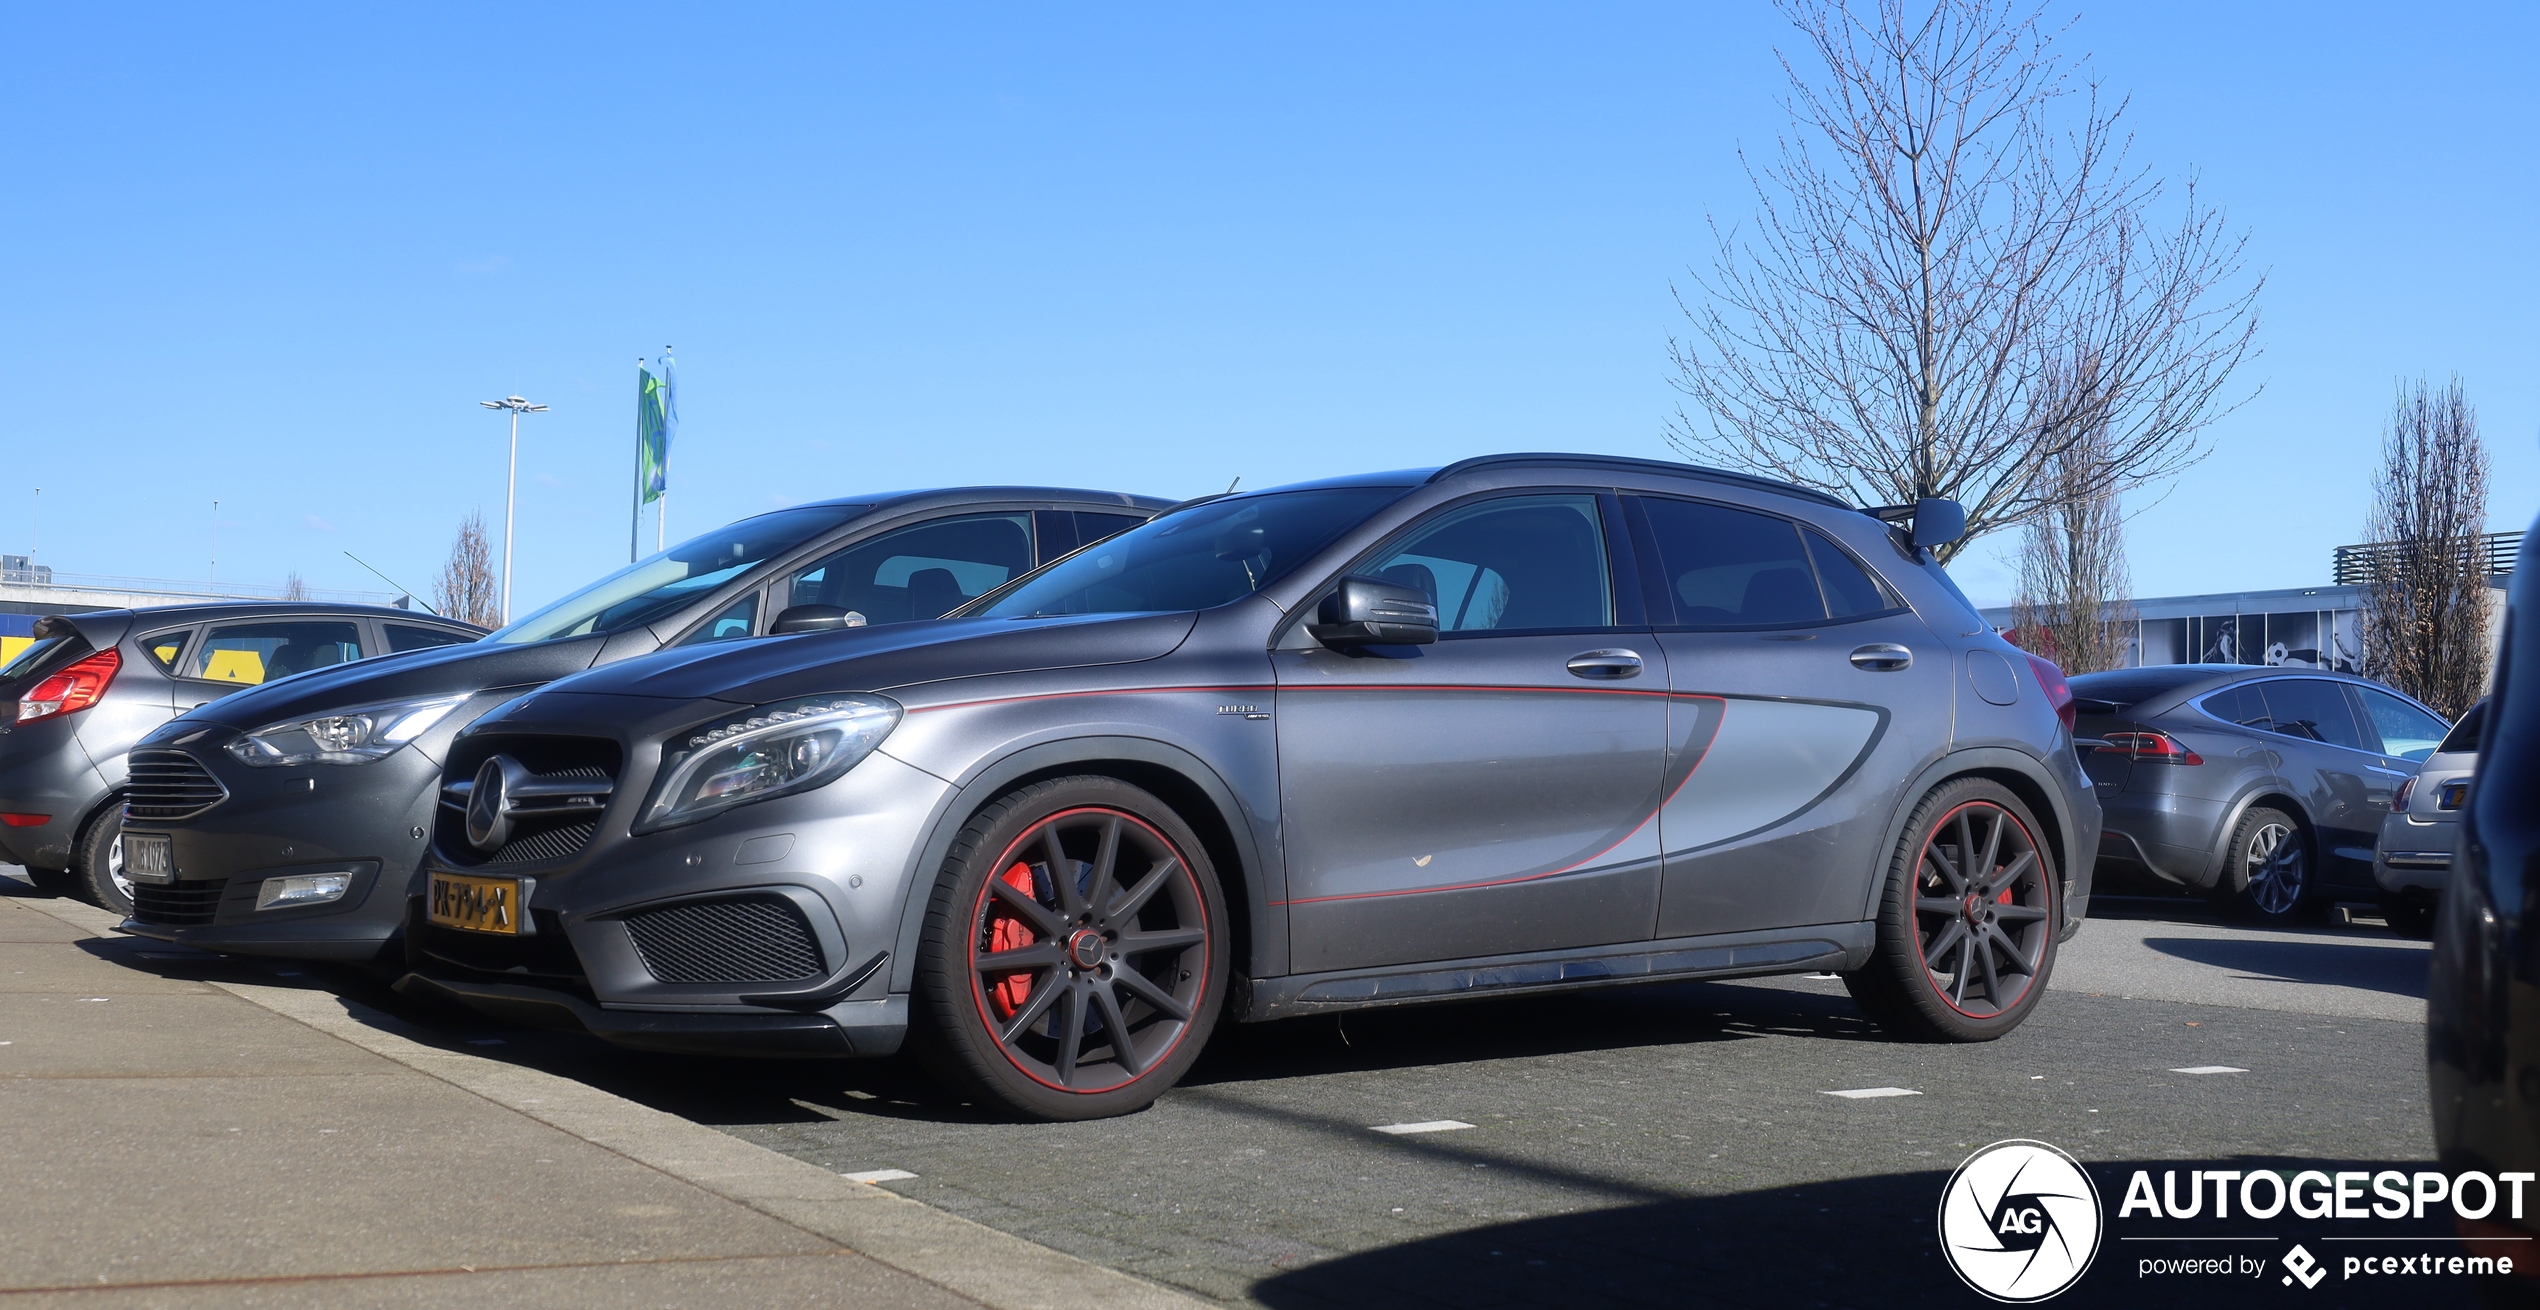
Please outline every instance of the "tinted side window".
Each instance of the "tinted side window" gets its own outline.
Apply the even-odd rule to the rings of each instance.
[[[2378,733],[2381,749],[2384,753],[2421,762],[2442,745],[2449,729],[2441,720],[2399,697],[2372,688],[2350,687],[2362,702],[2368,722]]]
[[[363,658],[357,625],[348,621],[270,620],[213,627],[195,652],[186,657],[183,676],[218,682],[249,685]]]
[[[2264,698],[2254,684],[2241,684],[2220,690],[2204,698],[2201,703],[2207,712],[2215,717],[2240,726],[2264,730],[2273,730]]]
[[[807,604],[835,605],[859,613],[872,625],[934,618],[1032,568],[1029,514],[978,515],[937,521],[893,531],[835,553],[791,574],[781,608]]]
[[[384,623],[383,627],[389,651],[396,653],[469,643],[475,639],[471,635],[451,630],[410,624]]]
[[[1831,617],[1840,619],[1874,614],[1901,607],[1901,603],[1883,584],[1828,538],[1812,529],[1803,531]]]
[[[1119,514],[1077,511],[1075,517],[1079,543],[1090,544],[1137,526],[1146,521],[1146,516],[1130,514]]]
[[[1613,624],[1603,533],[1596,498],[1588,495],[1544,495],[1491,500],[1451,511],[1359,571],[1420,588],[1438,604],[1441,632],[1602,628]]]
[[[2473,705],[2454,726],[2440,747],[2442,753],[2474,753],[2481,749],[2481,732],[2488,702],[2483,700]],[[0,676],[6,676],[6,669],[0,669]]]
[[[1788,520],[1720,505],[1649,497],[1643,503],[1660,558],[1659,564],[1679,624],[1698,627],[1744,627],[1779,626],[1824,620],[1828,615],[1797,526]]]
[[[2315,679],[2269,679],[2255,685],[2263,695],[2273,732],[2360,750],[2369,749],[2339,684]]]

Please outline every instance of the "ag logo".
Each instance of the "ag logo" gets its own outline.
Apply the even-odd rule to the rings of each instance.
[[[1943,1251],[1954,1271],[1977,1292],[2001,1302],[2035,1302],[2055,1296],[2080,1279],[2094,1258],[2102,1237],[2102,1209],[2095,1185],[2074,1159],[2051,1145],[2030,1140],[2007,1140],[1977,1150],[1948,1180],[1939,1210],[1939,1233]]]

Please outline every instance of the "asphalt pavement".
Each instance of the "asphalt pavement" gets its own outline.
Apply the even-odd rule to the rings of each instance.
[[[2096,1177],[2111,1216],[2133,1169],[2416,1169],[2431,1157],[2421,1046],[2426,947],[2369,924],[2267,931],[2216,921],[2194,902],[2109,901],[2064,951],[2048,999],[2012,1037],[1976,1047],[1899,1044],[1868,1023],[1830,977],[1682,984],[1317,1017],[1223,1029],[1186,1083],[1143,1114],[1082,1125],[1018,1125],[949,1100],[905,1063],[699,1061],[618,1051],[580,1037],[502,1028],[462,1014],[403,1012],[501,1059],[545,1069],[1071,1255],[1224,1304],[1264,1306],[1729,1306],[1970,1304],[1972,1296],[1942,1264],[1932,1220],[1946,1175],[1975,1148],[2006,1138],[2037,1138],[2074,1153]],[[2198,1250],[2139,1222],[2126,1227],[2064,1304],[2243,1303],[2246,1288],[2143,1283],[2136,1256]],[[2411,1289],[2414,1303],[2440,1306],[2467,1294],[2464,1284]],[[2373,1230],[2437,1238],[2448,1230],[2430,1220]]]

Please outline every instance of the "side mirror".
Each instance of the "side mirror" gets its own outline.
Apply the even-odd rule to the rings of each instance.
[[[1321,602],[1314,622],[1308,625],[1309,634],[1327,647],[1340,648],[1379,644],[1423,645],[1436,643],[1439,637],[1437,608],[1425,593],[1417,588],[1363,575],[1343,576],[1336,591]]]
[[[779,612],[770,630],[771,635],[826,631],[865,626],[868,620],[859,612],[832,605],[804,604],[789,607]]]
[[[1942,498],[1925,498],[1915,502],[1910,542],[1916,551],[1947,545],[1963,537],[1966,527],[1966,514],[1962,505],[1954,500]]]

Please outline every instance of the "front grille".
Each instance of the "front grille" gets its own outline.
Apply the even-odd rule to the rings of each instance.
[[[515,864],[562,858],[575,853],[586,847],[597,833],[597,822],[584,822],[545,830],[511,840],[486,859],[487,864]]]
[[[132,751],[128,757],[129,784],[126,799],[127,819],[154,821],[185,819],[202,813],[228,798],[227,788],[190,754],[175,750],[147,749]]]
[[[628,915],[626,929],[649,973],[663,983],[772,983],[809,980],[825,973],[818,947],[800,910],[781,896],[756,897],[690,903]]]
[[[178,927],[210,924],[214,921],[227,879],[157,885],[134,882],[131,887],[134,905],[132,918],[142,923],[159,926]]]

